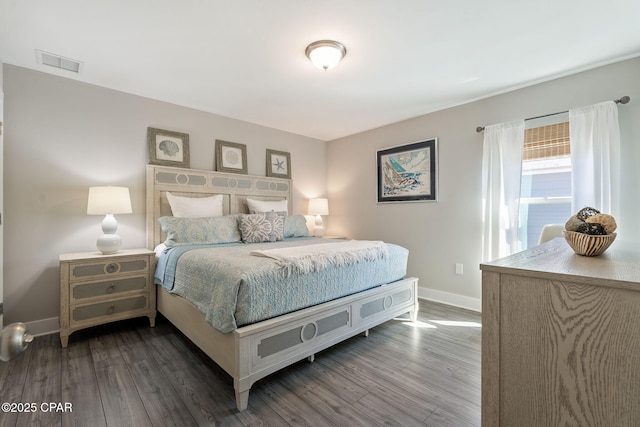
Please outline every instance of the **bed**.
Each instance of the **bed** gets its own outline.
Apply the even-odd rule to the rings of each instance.
[[[388,283],[369,283],[372,287],[360,283],[345,296],[327,295],[328,301],[308,301],[309,307],[296,307],[294,311],[266,313],[263,320],[246,318],[234,326],[235,316],[229,323],[218,325],[197,301],[190,301],[167,286],[157,285],[157,310],[233,378],[237,408],[240,412],[247,408],[250,388],[258,380],[301,359],[313,360],[316,353],[357,334],[368,334],[369,329],[391,319],[407,314],[414,320],[418,309],[417,278],[399,277]],[[173,215],[166,194],[187,198],[200,198],[210,196],[222,197],[222,212],[223,216],[248,213],[247,199],[282,203],[292,212],[292,181],[286,179],[147,165],[147,247],[154,250],[167,239],[159,220]],[[224,252],[241,251],[256,248],[270,252],[270,244],[252,244],[225,245]],[[275,242],[285,246],[298,245],[302,248],[309,248],[302,237],[287,242]],[[278,262],[261,253],[253,261],[266,265]],[[309,238],[319,248],[328,244],[341,244],[327,239]],[[182,257],[193,256],[203,250],[198,249]],[[372,280],[354,270],[356,276]],[[242,317],[239,310],[232,314]]]

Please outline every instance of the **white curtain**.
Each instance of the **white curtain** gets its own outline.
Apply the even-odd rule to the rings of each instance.
[[[489,261],[509,255],[519,251],[518,236],[518,221],[523,149],[525,124],[523,120],[508,123],[486,126],[484,132],[482,173],[483,245],[483,261]]]
[[[573,196],[572,209],[574,213],[584,207],[589,206],[614,216],[619,215],[620,189],[620,134],[618,120],[618,110],[614,101],[608,101],[590,106],[569,110],[571,155],[572,167],[572,192]]]

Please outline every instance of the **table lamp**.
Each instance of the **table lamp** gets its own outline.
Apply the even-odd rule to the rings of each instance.
[[[97,249],[104,254],[112,254],[117,252],[120,248],[122,243],[121,238],[116,232],[118,225],[116,220],[113,214],[127,214],[132,212],[129,189],[125,187],[105,186],[89,187],[89,192],[87,210],[87,215],[105,215],[102,225],[103,234],[97,238]]]
[[[315,223],[316,225],[313,231],[314,235],[319,236],[323,236],[325,232],[323,225],[323,221],[321,215],[329,215],[328,204],[328,199],[324,198],[309,199],[308,212],[311,215],[315,215]]]

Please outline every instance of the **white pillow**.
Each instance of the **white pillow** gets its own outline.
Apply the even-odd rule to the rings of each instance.
[[[287,200],[272,201],[258,200],[248,198],[246,199],[248,206],[250,214],[256,213],[265,212],[284,212],[288,214],[288,204]]]
[[[214,217],[223,216],[223,195],[217,195],[209,197],[182,197],[173,195],[167,191],[167,197],[174,217],[191,218]]]

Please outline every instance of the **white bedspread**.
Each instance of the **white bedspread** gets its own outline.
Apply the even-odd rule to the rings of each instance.
[[[250,255],[272,258],[280,265],[302,272],[318,271],[331,266],[347,265],[365,261],[388,258],[388,250],[384,242],[380,241],[350,240],[304,246],[251,251]]]

